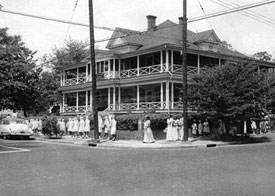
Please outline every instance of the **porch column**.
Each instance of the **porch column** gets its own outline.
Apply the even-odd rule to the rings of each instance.
[[[116,95],[115,97],[116,91],[116,87],[113,87],[113,110],[115,110],[116,106]]]
[[[86,82],[88,82],[88,64],[86,64]],[[86,109],[87,109],[87,108],[86,107]]]
[[[219,67],[221,67],[221,58],[219,58],[219,62],[217,63],[219,63]]]
[[[92,90],[90,90],[90,110],[91,112],[93,108],[92,107]]]
[[[174,57],[173,56],[174,52],[175,51],[171,50],[171,72],[175,71],[173,70],[174,66]]]
[[[65,70],[63,70],[62,74],[63,72],[63,77],[62,86],[65,86],[66,76]]]
[[[108,110],[110,110],[111,98],[110,92],[110,88],[108,88]]]
[[[60,109],[63,113],[65,110],[65,93],[63,93],[62,104],[62,109],[60,106]]]
[[[119,68],[119,73],[118,74],[120,79],[121,66],[121,59],[119,59],[119,66],[118,64]]]
[[[164,71],[168,72],[169,70],[169,53],[167,49],[166,52],[166,70]]]
[[[76,82],[78,85],[79,81],[79,68],[77,66],[77,82]]]
[[[79,92],[77,90],[76,101],[76,112],[78,112],[79,108],[78,109],[79,105]]]
[[[169,102],[170,98],[169,100],[169,93],[170,95],[169,90],[169,81],[167,81],[166,84],[166,108],[168,111],[169,112],[170,107]]]
[[[200,74],[200,55],[197,55],[197,64],[198,74]]]
[[[163,50],[161,50],[160,53],[160,60],[161,68],[161,72],[163,72]]]
[[[113,79],[115,79],[115,73],[116,75],[115,66],[115,59],[113,59]]]
[[[141,109],[140,108],[139,106],[140,102],[140,87],[141,86],[137,85],[137,110]]]
[[[171,109],[174,109],[174,84],[175,83],[171,82]]]
[[[139,76],[140,72],[140,63],[139,54],[137,57],[137,76]]]
[[[161,87],[160,91],[161,90],[160,94],[161,98],[161,109],[163,109],[163,100],[164,102],[163,97],[164,99],[163,94],[163,82],[161,82],[160,86],[161,84],[160,89]]]
[[[85,104],[85,108],[86,106],[85,110],[87,113],[88,109],[88,90],[86,90]]]
[[[120,111],[121,107],[121,88],[119,85],[118,92],[118,108]]]
[[[110,77],[111,71],[111,63],[109,59],[108,62],[108,79],[112,78]]]

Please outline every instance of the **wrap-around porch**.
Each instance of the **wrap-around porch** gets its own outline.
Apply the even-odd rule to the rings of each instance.
[[[181,92],[182,84],[168,81],[154,84],[139,85],[133,86],[115,86],[107,88],[99,89],[97,91],[97,99],[98,111],[123,112],[136,112],[152,110],[157,111],[163,111],[182,110],[182,103]],[[60,112],[63,113],[83,113],[88,111],[92,111],[92,102],[91,89],[83,91],[71,92],[63,93],[63,101]]]

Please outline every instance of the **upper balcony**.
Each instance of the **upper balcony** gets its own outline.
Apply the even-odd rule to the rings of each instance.
[[[95,69],[97,78],[98,81],[105,80],[110,80],[117,79],[122,80],[127,78],[142,77],[149,77],[153,74],[157,74],[166,72],[172,74],[182,74],[181,54],[177,51],[165,50],[167,51],[161,51],[150,54],[131,57],[123,59],[110,59],[102,61],[96,63]],[[91,70],[91,65],[87,63],[86,67],[80,67],[68,70],[64,70],[61,75],[60,84],[62,86],[68,86],[82,84],[92,81]],[[205,71],[204,70],[203,66],[207,64],[221,64],[220,60],[211,58],[205,59],[205,57],[201,57],[198,55],[189,54],[187,64],[187,74],[199,74]]]

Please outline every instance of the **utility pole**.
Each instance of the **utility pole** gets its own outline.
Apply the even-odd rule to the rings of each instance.
[[[91,93],[92,99],[92,109],[93,117],[94,133],[94,137],[95,141],[98,141],[99,137],[98,126],[98,120],[97,101],[96,97],[97,93],[97,89],[95,67],[96,66],[95,61],[95,57],[94,34],[94,30],[93,11],[93,0],[89,0],[89,17],[90,35],[90,57],[91,65],[92,83],[92,95]],[[92,132],[90,129],[90,134],[91,136]]]
[[[188,133],[189,135],[188,126],[188,116],[187,112],[188,108],[187,101],[187,62],[187,19],[186,15],[187,9],[186,1],[188,0],[183,0],[183,16],[181,21],[182,33],[182,54],[183,72],[183,113],[184,123],[183,128],[184,126],[184,140],[185,142],[188,141]]]

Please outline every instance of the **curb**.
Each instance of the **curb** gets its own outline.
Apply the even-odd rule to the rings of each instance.
[[[218,143],[213,143],[215,142],[204,144],[192,144],[192,142],[198,141],[196,140],[189,141],[184,145],[175,145],[177,146],[170,145],[160,144],[157,146],[153,146],[149,144],[148,144],[147,148],[146,146],[135,146],[115,145],[107,145],[103,143],[105,142],[97,143],[93,142],[85,140],[86,141],[66,141],[50,139],[40,138],[34,138],[39,141],[43,141],[51,143],[55,143],[68,144],[81,146],[81,145],[85,146],[85,145],[96,148],[96,147],[100,148],[111,149],[131,149],[135,150],[140,149],[152,149],[150,150],[157,149],[182,149],[186,148],[187,149],[206,148],[213,148],[221,146],[227,146],[232,145],[230,146],[249,144],[254,144],[250,142],[236,142]],[[158,146],[160,145],[165,145],[163,146]]]

